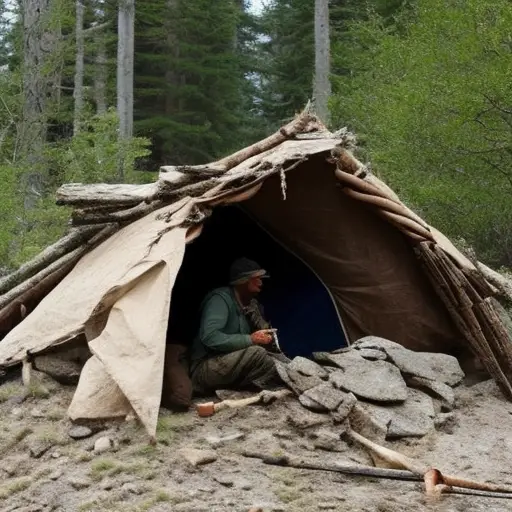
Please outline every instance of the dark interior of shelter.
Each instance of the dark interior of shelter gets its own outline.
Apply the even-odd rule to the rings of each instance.
[[[182,266],[178,274],[171,299],[168,335],[168,342],[190,343],[198,331],[201,303],[205,295],[213,288],[228,285],[229,267],[236,258],[245,257],[255,260],[266,269],[271,278],[266,279],[259,299],[263,306],[266,318],[277,331],[280,347],[287,356],[294,357],[299,355],[307,357],[316,351],[330,351],[347,345],[339,316],[329,292],[311,268],[285,247],[267,231],[240,206],[227,206],[215,209],[211,217],[206,221],[201,235],[187,246]]]

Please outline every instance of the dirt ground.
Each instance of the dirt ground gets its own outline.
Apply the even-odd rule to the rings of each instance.
[[[265,511],[315,511],[328,510],[358,512],[446,511],[512,511],[512,500],[462,496],[445,496],[437,505],[425,501],[421,483],[400,482],[270,466],[258,460],[241,456],[242,450],[255,451],[271,455],[290,454],[310,460],[369,464],[371,459],[363,450],[341,441],[319,448],[318,429],[337,431],[330,423],[309,426],[301,425],[302,419],[312,419],[293,397],[267,406],[252,406],[245,409],[223,411],[210,418],[199,418],[194,411],[175,415],[162,409],[158,427],[158,446],[150,447],[143,429],[134,421],[103,424],[93,436],[82,440],[72,440],[68,434],[71,424],[65,414],[74,389],[56,384],[34,387],[29,398],[21,402],[22,387],[18,380],[0,386],[0,511],[36,512],[41,511],[195,511],[247,511],[252,507],[260,507]],[[457,388],[456,422],[445,432],[435,431],[421,439],[392,442],[388,446],[437,467],[442,471],[471,479],[512,485],[512,405],[503,398],[493,382],[485,381],[470,387],[464,385]],[[190,448],[210,451],[213,462],[194,467],[184,457],[182,450]],[[114,442],[113,449],[98,455],[92,450],[95,440],[106,435]]]

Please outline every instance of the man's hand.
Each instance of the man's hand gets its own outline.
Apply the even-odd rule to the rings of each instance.
[[[271,343],[273,339],[271,330],[260,330],[251,334],[251,339],[253,344],[262,345],[266,345]]]

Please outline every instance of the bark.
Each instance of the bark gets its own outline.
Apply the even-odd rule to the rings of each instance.
[[[100,23],[89,29],[94,36],[96,51],[94,66],[94,99],[96,106],[96,111],[98,115],[102,115],[106,113],[107,109],[107,78],[108,70],[107,59],[106,38],[104,30],[110,25],[110,22],[105,22],[105,14],[103,2],[99,2],[96,10],[98,13],[98,20]]]
[[[48,92],[48,72],[45,68],[49,47],[49,35],[45,27],[49,13],[49,0],[22,0],[23,18],[23,106],[21,135],[19,143],[21,157],[30,170],[24,175],[24,209],[28,210],[34,207],[43,190],[43,175],[44,169],[43,148],[46,137],[46,111]]]
[[[315,28],[315,63],[314,88],[314,95],[317,113],[322,121],[327,125],[329,124],[329,116],[328,101],[331,93],[330,74],[330,46],[329,23],[329,0],[315,0],[315,18],[314,22]]]
[[[84,85],[84,35],[83,31],[84,15],[84,5],[82,0],[76,0],[76,47],[75,68],[74,91],[74,117],[73,134],[76,135],[80,132],[84,106],[84,93],[83,89]]]
[[[4,308],[10,303],[41,283],[45,279],[54,273],[68,266],[76,264],[81,257],[87,252],[113,234],[118,229],[118,225],[109,225],[103,229],[95,236],[84,244],[63,256],[46,267],[35,275],[23,282],[0,297],[0,309]]]
[[[133,134],[133,105],[134,59],[134,30],[135,0],[121,0],[119,5],[118,16],[118,44],[117,67],[117,106],[119,117],[119,137],[121,141],[129,139]],[[120,149],[118,173],[119,182],[124,180],[124,144],[120,144]]]
[[[77,248],[101,230],[101,226],[94,226],[80,229],[75,229],[55,243],[47,248],[32,260],[26,263],[14,272],[0,279],[0,294],[5,292],[32,276],[69,252]]]
[[[476,266],[481,272],[484,277],[490,284],[496,288],[499,296],[503,298],[512,303],[512,280],[508,278],[488,267],[484,264],[476,260]]]
[[[142,202],[150,202],[157,198],[159,188],[157,183],[151,183],[142,185],[122,184],[93,184],[89,185],[77,184],[69,184],[61,186],[56,193],[58,205],[93,206],[100,206],[104,207],[117,205],[121,207],[125,206],[136,205]]]

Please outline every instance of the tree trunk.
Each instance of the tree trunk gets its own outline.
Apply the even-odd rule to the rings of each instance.
[[[84,35],[83,31],[84,15],[84,5],[82,0],[76,0],[76,53],[75,64],[74,95],[74,115],[73,134],[77,135],[80,131],[83,113],[84,103],[83,91],[84,79]]]
[[[48,71],[44,69],[50,38],[45,26],[46,20],[49,14],[49,0],[23,0],[22,4],[23,14],[23,108],[20,144],[20,155],[29,170],[24,176],[23,193],[25,210],[30,210],[34,207],[43,190],[43,173],[45,168],[43,158],[43,148],[46,137],[46,110],[48,90]]]
[[[118,18],[117,94],[117,105],[119,117],[119,136],[121,141],[128,139],[133,135],[133,114],[134,60],[134,30],[135,0],[121,0],[119,5]],[[124,181],[124,144],[120,144],[118,179]]]
[[[103,29],[99,29],[94,32],[96,53],[94,71],[94,99],[96,106],[96,111],[98,115],[102,115],[106,113],[107,109],[107,78],[108,70],[105,34]],[[98,25],[102,27],[105,23],[105,17],[104,2],[100,1],[96,8]]]
[[[315,0],[315,66],[314,89],[314,94],[316,109],[317,113],[324,124],[329,125],[329,116],[328,101],[331,93],[330,74],[330,47],[329,24],[329,5],[328,0]]]

